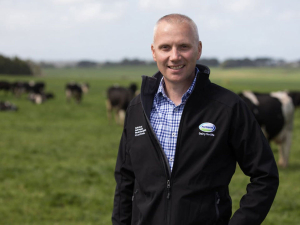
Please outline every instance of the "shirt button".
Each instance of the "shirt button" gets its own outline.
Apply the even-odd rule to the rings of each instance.
[[[174,111],[177,112],[178,110],[178,108],[175,108]]]
[[[175,137],[176,135],[176,133],[172,133],[172,137]]]
[[[172,157],[168,160],[172,162],[174,161],[174,158]]]

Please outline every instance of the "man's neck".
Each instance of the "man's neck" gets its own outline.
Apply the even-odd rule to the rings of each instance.
[[[180,104],[182,99],[183,94],[184,95],[191,85],[195,77],[194,75],[191,79],[184,83],[172,83],[165,80],[165,83],[164,88],[165,92],[168,97],[176,106]]]

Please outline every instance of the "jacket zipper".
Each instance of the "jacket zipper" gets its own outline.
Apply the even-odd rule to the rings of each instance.
[[[216,216],[216,223],[219,219],[219,213],[220,215],[219,210],[220,197],[218,192],[216,192],[215,197],[215,202]]]
[[[137,188],[133,194],[132,199],[133,202],[134,200],[134,199],[137,193],[138,193],[138,189]]]
[[[167,215],[166,213],[167,219],[167,225],[171,224],[170,223],[171,210],[170,203],[171,194],[170,190],[171,188],[171,184],[170,180],[167,180],[167,207],[166,205],[167,211]]]
[[[170,180],[167,180],[167,199],[170,199],[170,194],[171,196],[170,189],[171,185],[170,184]]]

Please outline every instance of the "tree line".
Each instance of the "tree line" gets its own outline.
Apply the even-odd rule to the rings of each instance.
[[[41,68],[35,63],[29,60],[26,61],[21,59],[17,57],[11,58],[0,55],[0,74],[19,75],[41,75],[42,73]]]
[[[280,59],[279,60],[271,58],[265,57],[260,58],[250,59],[249,58],[237,59],[227,59],[221,62],[216,58],[202,58],[196,62],[211,67],[229,68],[250,67],[278,67],[287,66],[300,67],[300,60],[296,62],[291,63]],[[90,61],[86,60],[75,63],[75,67],[90,67],[113,66],[127,66],[152,65],[156,65],[156,62],[152,61],[148,61],[136,59],[128,59],[126,58],[118,62],[107,61],[103,63],[98,63],[94,61]]]
[[[156,65],[156,62],[137,59],[132,59],[124,58],[123,60],[116,62],[109,61],[103,62],[98,62],[90,60],[83,60],[75,62],[64,63],[60,62],[52,63],[54,62],[39,62],[39,63],[28,60],[22,60],[17,57],[11,58],[0,55],[0,74],[21,75],[28,75],[32,76],[38,75],[42,75],[42,68],[54,68],[61,67],[68,68],[66,67],[77,68],[86,68],[116,66],[135,66],[152,65]],[[300,68],[300,60],[295,62],[287,62],[283,60],[279,60],[268,57],[261,58],[249,59],[250,58],[236,59],[227,59],[221,62],[216,58],[201,58],[196,62],[211,67],[229,68],[252,67],[295,67]]]

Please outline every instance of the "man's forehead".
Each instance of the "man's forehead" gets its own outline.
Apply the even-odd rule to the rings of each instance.
[[[193,31],[191,27],[187,24],[181,24],[167,23],[167,22],[163,24],[159,24],[161,25],[157,27],[154,38],[156,42],[160,38],[173,40],[175,39],[187,37],[193,37]]]
[[[185,27],[186,28],[192,29],[191,25],[187,22],[184,21],[180,22],[174,22],[166,21],[162,21],[157,24],[157,31],[160,30],[160,31],[165,30],[167,30],[173,28]]]

